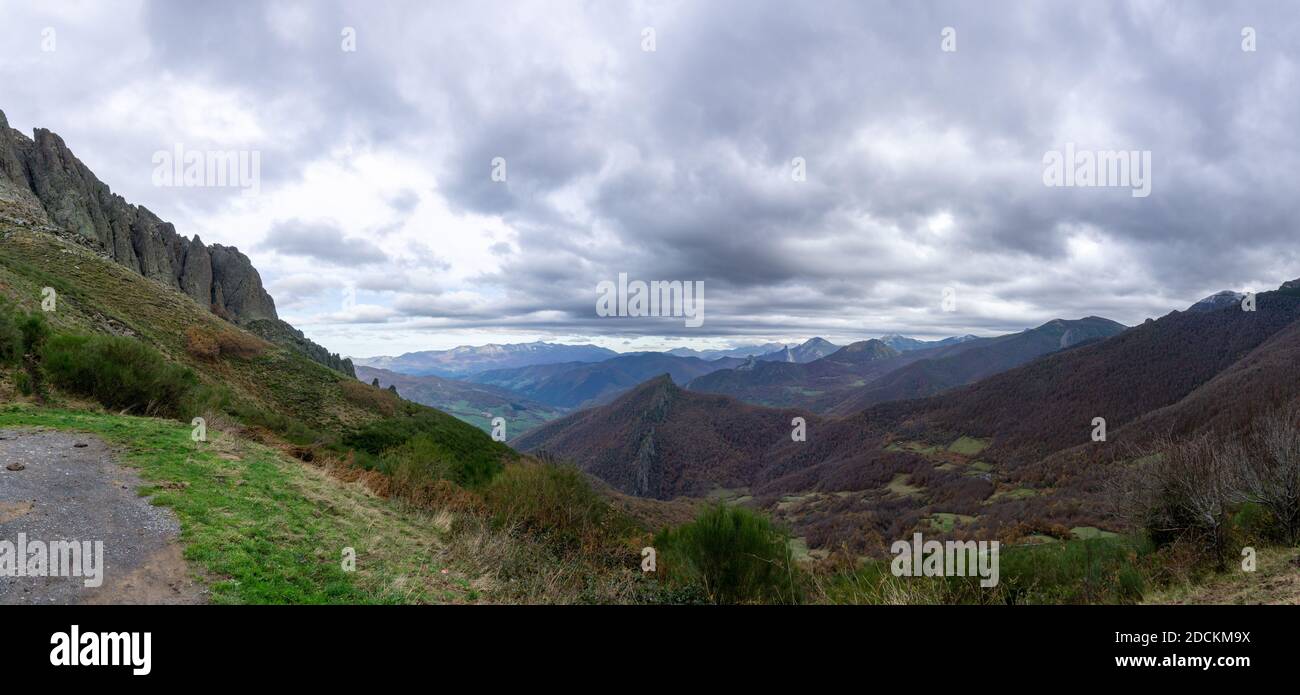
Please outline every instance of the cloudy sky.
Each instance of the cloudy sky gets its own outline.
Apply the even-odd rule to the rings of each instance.
[[[1051,319],[1101,315],[1129,324],[1179,308],[1219,289],[1265,290],[1300,275],[1296,183],[1300,121],[1300,13],[1293,2],[815,2],[491,2],[0,2],[0,106],[15,129],[53,129],[115,191],[206,241],[238,246],[252,258],[284,317],[333,350],[358,356],[532,339],[594,342],[620,350],[827,338],[845,341],[895,332],[924,337],[1016,331]],[[634,279],[704,282],[705,322],[696,329],[675,318],[616,319],[596,316],[596,285],[623,273]],[[1131,186],[1047,186],[1044,158],[1072,144],[1077,151],[1149,151],[1151,195],[1135,197]],[[248,150],[260,156],[260,189],[155,186],[155,152]],[[955,291],[956,311],[944,311],[944,288]],[[495,158],[504,161],[505,181],[493,180]]]

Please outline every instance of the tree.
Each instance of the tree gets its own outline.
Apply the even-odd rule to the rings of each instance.
[[[1255,421],[1252,436],[1246,444],[1236,447],[1236,454],[1241,462],[1241,479],[1243,492],[1247,500],[1263,507],[1271,513],[1283,537],[1288,544],[1295,544],[1300,533],[1300,406],[1292,405],[1261,417]]]

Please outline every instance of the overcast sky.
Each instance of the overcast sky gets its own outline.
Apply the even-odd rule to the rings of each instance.
[[[924,337],[1017,331],[1053,319],[1101,315],[1129,324],[1167,313],[1220,289],[1263,290],[1300,276],[1296,140],[1300,125],[1300,10],[1294,2],[657,2],[77,2],[0,2],[0,106],[16,129],[50,128],[113,190],[204,241],[237,246],[252,258],[284,317],[330,349],[357,356],[489,342],[590,341],[620,350],[800,340],[817,334],[841,342],[895,332]],[[596,316],[596,285],[623,272],[635,280],[703,281],[705,324],[691,329],[679,318],[616,319]],[[154,154],[184,150],[248,150],[260,155],[260,191],[154,186]],[[1044,156],[1071,144],[1080,151],[1149,151],[1150,196],[1122,186],[1045,186]],[[955,289],[956,311],[944,311],[943,288]],[[505,161],[505,181],[492,180],[496,157]]]

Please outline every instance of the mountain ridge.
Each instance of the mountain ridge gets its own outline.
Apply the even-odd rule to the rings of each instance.
[[[238,248],[204,243],[197,235],[188,239],[144,206],[130,204],[104,184],[72,152],[60,136],[45,128],[35,128],[32,138],[10,127],[6,115],[0,110],[0,194],[8,203],[22,207],[30,218],[101,250],[108,258],[138,274],[178,290],[209,311],[249,329],[267,339],[290,346],[331,368],[353,376],[352,363],[307,339],[301,332],[279,319],[273,299],[265,289],[258,271]],[[32,220],[14,219],[16,224],[30,224]]]

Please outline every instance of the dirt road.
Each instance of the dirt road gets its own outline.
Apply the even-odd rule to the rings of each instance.
[[[142,482],[132,470],[122,466],[104,441],[85,435],[46,430],[0,429],[0,543],[17,544],[22,533],[30,550],[31,542],[86,541],[103,543],[102,585],[92,588],[85,586],[85,577],[7,576],[0,557],[0,604],[56,604],[101,603],[153,604],[204,603],[206,592],[192,577],[181,554],[178,522],[170,510],[152,505],[136,493]]]

